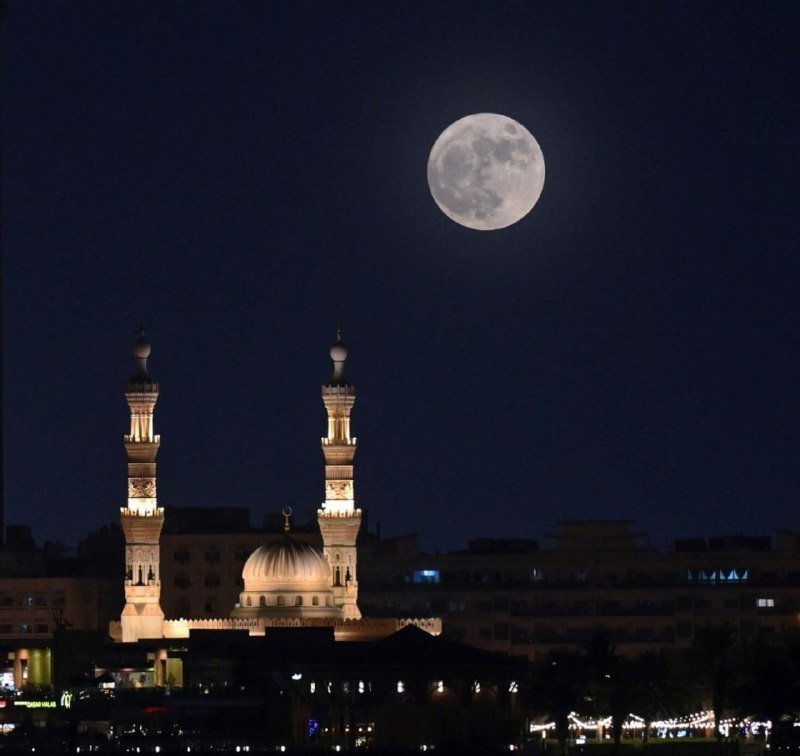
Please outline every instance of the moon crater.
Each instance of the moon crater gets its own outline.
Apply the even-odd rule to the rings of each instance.
[[[490,113],[480,113],[464,117],[447,128],[434,143],[427,163],[428,183],[433,197],[440,209],[455,222],[476,230],[493,230],[506,227],[518,221],[530,212],[542,192],[545,172],[543,155],[537,141],[521,124],[506,116]]]

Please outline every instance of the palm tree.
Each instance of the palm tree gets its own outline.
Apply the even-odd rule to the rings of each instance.
[[[785,715],[793,714],[800,705],[800,645],[797,638],[788,638],[770,642],[758,637],[744,647],[742,656],[743,664],[743,682],[737,689],[737,701],[747,713],[758,719],[777,722]]]
[[[584,699],[585,683],[585,658],[571,650],[560,648],[550,652],[535,664],[532,670],[532,685],[526,686],[532,693],[532,704],[542,711],[548,711],[555,722],[559,754],[566,755],[569,730],[569,714],[577,709]]]
[[[696,627],[693,641],[686,654],[690,672],[705,694],[710,697],[715,720],[715,735],[717,740],[721,740],[720,723],[726,706],[731,702],[737,680],[740,676],[740,650],[736,632],[731,625],[709,625]]]
[[[665,648],[658,651],[645,651],[636,658],[633,688],[636,696],[636,713],[643,717],[643,742],[648,742],[651,722],[657,717],[664,717],[674,713],[679,699],[676,660]]]

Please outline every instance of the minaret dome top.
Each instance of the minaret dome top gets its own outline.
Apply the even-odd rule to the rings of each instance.
[[[330,350],[330,356],[334,363],[334,370],[331,382],[335,384],[346,382],[344,374],[345,363],[348,355],[348,351],[342,338],[341,331],[337,331],[337,338]]]
[[[137,359],[146,359],[149,357],[151,350],[151,346],[149,342],[146,338],[143,331],[142,331],[135,342],[133,351],[134,355]]]
[[[147,360],[151,352],[151,346],[142,329],[133,345],[133,353],[136,363],[136,369],[132,381],[151,381],[147,369]]]

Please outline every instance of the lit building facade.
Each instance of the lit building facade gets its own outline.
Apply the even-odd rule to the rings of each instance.
[[[358,603],[358,551],[356,542],[361,525],[361,510],[355,507],[354,474],[356,439],[351,434],[350,416],[356,397],[354,386],[345,378],[346,348],[339,333],[330,353],[333,364],[332,378],[321,388],[328,419],[328,434],[321,440],[325,466],[325,499],[318,511],[318,526],[323,545],[320,551],[310,539],[297,539],[290,531],[290,509],[284,510],[286,522],[284,535],[256,545],[242,566],[235,604],[209,596],[200,616],[193,614],[191,605],[170,605],[176,612],[166,620],[161,605],[162,576],[160,556],[164,509],[158,506],[156,491],[156,458],[161,438],[154,433],[153,417],[159,386],[148,374],[147,363],[151,347],[142,334],[134,345],[136,371],[125,392],[131,415],[131,430],[124,440],[128,459],[128,504],[120,511],[125,540],[125,604],[119,622],[110,622],[109,633],[116,642],[130,643],[151,639],[187,638],[192,630],[245,630],[251,635],[263,635],[273,628],[332,627],[337,640],[369,640],[384,637],[411,623],[435,635],[442,630],[438,618],[362,618]],[[222,587],[218,570],[205,576],[204,587],[208,593]],[[204,556],[211,565],[220,560],[221,550],[211,544]],[[174,585],[193,580],[190,568],[173,578]],[[244,557],[241,539],[236,554]],[[229,575],[226,580],[228,589],[233,587]]]
[[[158,506],[156,484],[156,458],[160,444],[160,437],[154,433],[153,415],[158,396],[158,384],[150,378],[146,368],[151,346],[141,334],[134,347],[136,370],[127,387],[126,398],[130,411],[130,434],[125,436],[124,440],[128,461],[128,505],[120,510],[121,526],[125,535],[125,574],[124,578],[125,602],[121,617],[121,637],[124,642],[131,642],[143,638],[161,638],[164,615],[159,603],[161,581],[160,576],[159,539],[164,520],[164,510]]]
[[[584,649],[594,633],[602,629],[618,653],[634,656],[646,650],[688,648],[699,626],[730,624],[742,639],[776,640],[800,630],[800,534],[779,530],[774,546],[768,537],[727,537],[675,541],[672,551],[653,548],[644,534],[634,532],[629,521],[564,522],[545,548],[526,540],[477,539],[465,552],[432,555],[417,553],[414,537],[376,542],[362,553],[361,585],[363,610],[373,616],[397,613],[441,616],[446,635],[484,649],[528,656],[531,660],[557,647]]]

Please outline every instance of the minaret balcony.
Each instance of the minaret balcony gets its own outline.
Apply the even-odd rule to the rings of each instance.
[[[338,502],[332,501],[327,501],[322,508],[318,509],[318,517],[326,519],[360,519],[362,515],[362,510],[354,508],[352,501],[347,502],[343,501]]]

